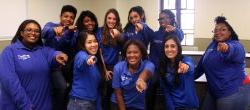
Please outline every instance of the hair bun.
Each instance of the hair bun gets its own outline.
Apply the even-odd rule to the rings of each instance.
[[[217,16],[214,21],[215,21],[216,24],[220,23],[224,23],[226,20],[227,19],[223,16]]]

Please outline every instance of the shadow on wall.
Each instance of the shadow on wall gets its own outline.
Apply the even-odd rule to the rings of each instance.
[[[0,54],[4,48],[8,45],[9,45],[11,41],[9,40],[0,40]]]

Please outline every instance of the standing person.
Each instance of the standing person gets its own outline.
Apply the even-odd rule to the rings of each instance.
[[[147,60],[147,53],[146,48],[143,43],[137,40],[130,40],[125,43],[123,50],[122,55],[125,60],[120,62],[114,66],[112,86],[114,89],[114,93],[112,94],[111,101],[113,102],[112,107],[113,110],[144,110],[145,108],[145,91],[147,87],[147,83],[146,82],[150,77],[154,71],[154,64]]]
[[[77,19],[75,24],[77,28],[76,32],[74,34],[74,39],[73,39],[71,44],[74,48],[73,47],[74,54],[73,52],[74,56],[79,50],[77,50],[78,46],[77,48],[77,41],[79,34],[82,30],[84,30],[91,33],[94,33],[97,38],[98,42],[100,41],[100,34],[96,31],[98,31],[98,22],[96,17],[95,14],[88,10],[84,11],[82,11]]]
[[[183,40],[184,36],[183,32],[179,27],[176,22],[175,18],[175,14],[170,10],[166,9],[160,12],[158,22],[159,20],[159,26],[160,24],[159,30],[154,33],[154,37],[152,39],[150,43],[150,51],[149,58],[156,66],[156,70],[160,69],[158,68],[157,68],[159,64],[160,58],[163,54],[164,56],[164,46],[163,42],[165,38],[166,37],[171,34],[175,34],[178,39],[181,42]],[[156,96],[157,98],[158,100],[162,100],[161,99],[160,97],[157,97],[157,94],[161,94],[161,90],[158,88],[159,82],[159,73],[155,73],[150,83],[147,93],[147,102],[146,100],[148,110],[153,110],[155,106],[155,104],[159,105],[163,104],[163,101],[156,102]],[[157,72],[159,71],[154,71]]]
[[[14,37],[11,42],[11,45],[7,46],[3,51],[0,58],[0,80],[1,86],[0,109],[3,110],[51,110],[52,108],[50,92],[50,85],[49,83],[50,79],[49,75],[51,67],[55,67],[57,62],[60,64],[64,65],[67,60],[67,55],[47,47],[44,47],[42,42],[41,35],[41,28],[39,24],[34,20],[25,20],[19,27]]]
[[[119,14],[117,10],[112,8],[107,11],[105,15],[104,23],[103,27],[100,28],[100,32],[99,30],[101,36],[100,47],[102,51],[102,54],[107,71],[112,72],[113,70],[114,65],[119,61],[119,52],[121,51],[122,45],[122,39],[121,35],[122,31],[122,26],[120,22],[120,19]],[[103,101],[102,105],[104,110],[111,110],[111,106],[110,98],[113,91],[112,86],[112,82],[111,78],[113,77],[108,77],[108,81],[105,81],[103,87]]]
[[[182,54],[182,50],[181,45],[176,35],[170,35],[166,37],[165,36],[164,47],[164,54],[161,58],[159,65],[160,80],[160,84],[164,92],[165,98],[165,103],[166,110],[194,110],[198,109],[199,104],[198,99],[196,92],[194,80],[194,71],[195,65],[193,61],[190,57],[184,56]]]
[[[142,41],[146,48],[148,47],[149,43],[153,36],[153,31],[146,23],[146,18],[144,10],[141,6],[135,6],[130,9],[128,16],[128,22],[125,27],[124,30],[124,41],[126,41],[132,39],[136,39]]]
[[[215,20],[215,25],[213,39],[200,60],[199,64],[197,66],[196,71],[197,77],[198,77],[205,73],[208,85],[208,89],[207,94],[204,101],[202,109],[205,110],[246,110],[249,103],[249,93],[250,89],[249,88],[249,83],[243,83],[246,77],[244,69],[246,64],[245,63],[245,51],[243,45],[239,41],[238,36],[230,24],[226,20],[226,18],[222,16],[218,16]]]
[[[67,94],[66,90],[67,86],[67,83],[70,84],[72,79],[72,74],[70,71],[71,60],[73,59],[74,55],[72,50],[73,50],[71,46],[72,40],[74,37],[74,33],[76,28],[77,27],[73,25],[75,17],[76,17],[77,11],[75,7],[70,5],[66,5],[62,7],[60,17],[60,23],[56,23],[48,22],[44,27],[42,31],[42,37],[45,41],[45,45],[53,48],[57,50],[65,52],[69,57],[69,62],[67,62],[67,66],[66,66],[62,68],[61,67],[53,69],[51,72],[52,74],[51,73],[52,81],[51,79],[53,89],[52,93],[53,99],[53,110],[65,110],[66,108],[67,98],[66,98],[68,94]]]
[[[80,50],[76,55],[74,61],[74,68],[73,79],[72,88],[70,92],[70,100],[68,106],[68,110],[95,110],[97,109],[96,105],[100,105],[98,101],[98,98],[100,94],[99,86],[100,86],[101,79],[104,78],[104,74],[103,63],[101,59],[101,53],[100,55],[99,45],[95,36],[94,33],[84,31],[80,31],[78,38],[78,42],[77,45]]]

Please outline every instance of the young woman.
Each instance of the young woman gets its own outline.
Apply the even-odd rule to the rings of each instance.
[[[123,50],[122,55],[125,60],[120,62],[119,63],[115,65],[113,73],[113,79],[112,86],[114,89],[111,100],[113,103],[112,109],[115,110],[144,110],[145,108],[145,92],[147,85],[146,81],[148,80],[154,71],[154,65],[145,58],[147,58],[147,54],[146,47],[140,41],[136,40],[129,40],[129,41],[125,43]]]
[[[52,108],[50,92],[50,75],[49,75],[51,67],[56,67],[56,61],[60,64],[65,65],[67,59],[67,55],[47,47],[44,47],[42,42],[41,35],[41,28],[39,24],[34,20],[25,20],[19,27],[16,34],[12,40],[10,45],[5,48],[1,54],[0,61],[0,81],[1,85],[0,107],[1,110],[51,110]]]
[[[62,110],[66,109],[66,106],[68,99],[66,98],[68,94],[67,87],[67,83],[70,83],[72,79],[70,79],[70,75],[73,73],[69,71],[73,68],[70,68],[70,67],[72,60],[74,57],[73,50],[71,46],[70,47],[71,41],[74,37],[74,33],[76,28],[73,24],[77,13],[77,11],[75,7],[71,5],[64,5],[61,10],[60,18],[60,22],[58,23],[48,22],[44,27],[41,34],[46,46],[48,46],[55,49],[56,50],[65,52],[69,57],[69,61],[65,64],[68,64],[62,68],[61,67],[53,69],[51,72],[52,91],[53,105],[53,110]]]
[[[101,53],[100,55],[99,45],[95,36],[94,33],[89,32],[85,31],[82,31],[79,33],[77,46],[78,46],[80,50],[75,57],[74,64],[73,79],[72,88],[70,94],[70,100],[68,106],[68,110],[95,110],[97,109],[96,105],[100,105],[98,100],[99,100],[100,93],[99,86],[102,78],[104,77],[103,73],[103,63],[101,59]]]
[[[184,35],[182,31],[177,24],[175,19],[175,15],[171,10],[165,9],[160,12],[158,22],[159,20],[159,26],[160,24],[159,30],[154,33],[154,36],[150,42],[150,50],[149,59],[155,64],[153,65],[159,65],[160,57],[164,54],[163,49],[164,51],[164,47],[163,42],[165,38],[166,37],[171,34],[175,34],[177,38],[178,38],[181,43],[182,39],[183,41]],[[150,83],[147,93],[147,109],[150,110],[154,109],[156,103],[159,106],[163,105],[163,101],[159,101],[163,98],[160,98],[161,96],[155,94],[160,94],[161,90],[158,88],[159,82],[159,73],[155,73]],[[156,70],[160,69],[158,67],[158,66],[156,66]],[[156,101],[156,97],[159,102],[155,103]],[[158,71],[154,71],[157,72],[159,72]]]
[[[100,36],[101,35],[97,34],[98,28],[98,24],[97,19],[95,15],[95,14],[88,10],[84,11],[82,11],[77,19],[77,20],[75,24],[77,28],[76,32],[74,33],[74,37],[72,41],[71,42],[72,47],[74,47],[73,50],[74,48],[73,52],[74,51],[73,53],[75,56],[78,51],[79,51],[77,46],[77,42],[79,35],[80,32],[84,30],[85,31],[92,33],[94,33],[97,38],[98,42],[100,41]]]
[[[160,76],[160,84],[164,92],[165,98],[165,103],[166,110],[193,110],[197,109],[199,105],[198,98],[196,94],[194,79],[194,69],[195,65],[193,61],[190,57],[184,56],[182,54],[182,49],[179,41],[176,35],[170,35],[166,37],[165,36],[164,45],[164,54],[161,59],[160,62],[159,70]]]
[[[119,52],[121,51],[122,45],[122,39],[121,35],[122,31],[122,26],[120,22],[120,19],[119,14],[116,9],[110,9],[106,12],[105,16],[104,23],[103,27],[101,27],[99,33],[98,31],[98,35],[101,35],[100,48],[101,48],[104,61],[106,68],[108,72],[112,72],[113,70],[114,65],[117,64],[117,63],[119,59]],[[110,99],[111,95],[113,91],[112,86],[112,80],[109,80],[105,82],[103,88],[103,109],[105,110],[109,110],[111,109],[110,104],[111,106]],[[106,78],[109,79],[111,79],[111,77]],[[107,73],[110,74],[112,73]]]
[[[153,30],[146,24],[146,19],[145,15],[144,10],[141,6],[135,6],[130,9],[128,16],[128,22],[125,27],[124,30],[124,41],[126,41],[132,39],[136,39],[141,41],[146,47],[147,48],[150,41],[153,37]]]
[[[250,83],[243,83],[246,77],[244,69],[246,64],[245,63],[245,51],[243,45],[239,41],[238,36],[234,30],[231,26],[226,20],[226,18],[222,16],[218,16],[215,20],[215,25],[213,39],[200,60],[199,64],[197,66],[196,72],[198,77],[205,73],[207,80],[208,85],[208,89],[207,94],[204,101],[202,109],[205,110],[246,110],[249,103],[250,93],[249,95],[250,87],[249,89]]]

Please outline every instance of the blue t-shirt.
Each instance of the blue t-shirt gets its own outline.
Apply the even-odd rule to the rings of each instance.
[[[70,94],[71,97],[75,97],[84,100],[93,101],[97,101],[97,96],[98,98],[99,94],[98,90],[101,79],[101,75],[99,70],[98,69],[97,64],[92,65],[88,65],[87,63],[87,59],[88,59],[90,55],[85,51],[81,50],[83,51],[79,51],[76,56],[74,62],[73,79],[72,88]]]
[[[4,49],[1,55],[0,60],[0,81],[1,85],[0,108],[2,110],[30,110],[31,105],[34,110],[51,110],[51,106],[50,85],[50,77],[49,73],[50,71],[50,67],[55,64],[55,57],[58,53],[53,49],[41,46],[36,46],[32,49],[26,48],[19,40],[15,43],[10,45]]]
[[[113,73],[113,77],[112,86],[114,89],[121,89],[123,97],[125,104],[126,107],[131,107],[140,109],[144,109],[145,105],[145,92],[141,93],[137,91],[136,86],[136,82],[140,74],[143,70],[147,70],[151,72],[149,73],[153,73],[154,71],[154,64],[147,60],[143,60],[145,61],[141,61],[140,65],[136,72],[133,75],[128,69],[128,65],[126,61],[122,61],[115,65]],[[115,93],[113,93],[111,99],[112,102],[116,103],[116,98]]]
[[[189,108],[189,109],[193,108],[198,108],[199,104],[199,101],[196,92],[194,80],[194,66],[195,66],[193,61],[192,58],[188,57],[185,56],[182,61],[183,61],[183,63],[190,65],[187,73],[180,74],[180,83],[177,87],[174,83],[174,69],[172,68],[166,67],[167,69],[167,74],[164,78],[160,78],[160,84],[164,92],[164,94],[166,102],[166,110],[174,110],[177,108]]]
[[[234,93],[238,92],[240,86],[242,86],[243,79],[245,78],[245,69],[244,71],[245,65],[245,52],[244,48],[240,42],[236,40],[229,40],[225,42],[228,46],[228,51],[224,53],[217,50],[217,48],[218,42],[214,41],[210,44],[204,54],[200,60],[199,64],[197,66],[196,72],[197,76],[201,76],[204,72],[205,73],[207,80],[208,84],[208,88],[212,96],[216,97],[214,98],[219,98],[228,96]]]
[[[173,34],[177,36],[180,42],[183,40],[184,36],[183,31],[181,29],[177,28],[176,29],[175,31],[171,32],[166,32],[164,28],[160,27],[162,28],[158,28],[160,29],[154,33],[154,36],[150,42],[150,52],[149,57],[150,61],[152,61],[156,66],[157,67],[159,63],[159,58],[162,57],[164,48],[164,44],[163,44],[165,37],[171,34]]]

